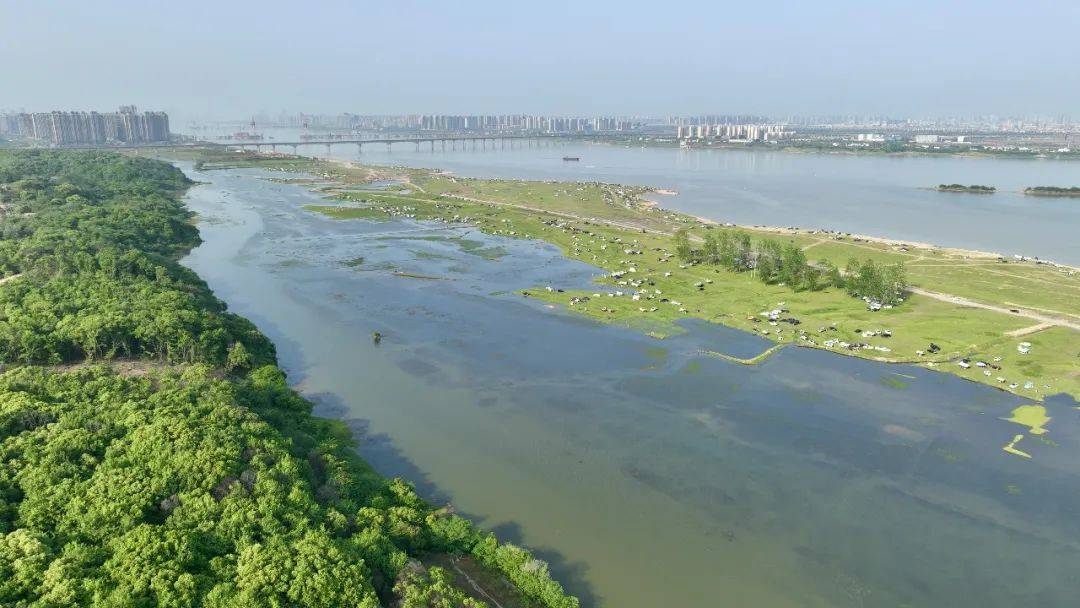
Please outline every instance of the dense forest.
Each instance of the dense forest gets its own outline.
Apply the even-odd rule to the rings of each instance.
[[[407,482],[382,478],[356,456],[349,433],[340,423],[311,416],[311,404],[288,387],[271,343],[248,321],[230,313],[199,278],[176,262],[180,255],[198,243],[198,233],[179,199],[189,182],[180,171],[165,163],[107,152],[0,151],[0,365],[0,600],[2,606],[331,606],[480,607],[448,570],[424,562],[433,555],[467,559],[505,580],[520,605],[565,608],[578,606],[549,575],[547,565],[520,548],[502,543],[449,510],[428,506]]]

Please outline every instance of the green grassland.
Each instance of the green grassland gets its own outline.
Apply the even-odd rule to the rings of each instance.
[[[1080,399],[1080,333],[1071,327],[1051,326],[1017,337],[1008,333],[1041,324],[1033,318],[944,301],[913,293],[898,307],[874,312],[839,288],[803,292],[758,281],[751,272],[735,273],[713,266],[684,264],[674,255],[673,232],[686,228],[697,241],[710,230],[747,230],[755,240],[769,239],[800,244],[812,262],[828,261],[841,267],[851,258],[889,263],[904,261],[911,286],[1002,308],[1018,307],[1075,323],[1080,317],[1080,274],[1067,268],[999,260],[991,255],[874,241],[833,233],[720,227],[647,205],[642,199],[645,189],[605,184],[466,179],[426,170],[395,169],[411,186],[393,191],[349,191],[348,184],[370,180],[371,170],[311,161],[310,171],[343,180],[327,204],[308,208],[333,218],[374,220],[393,217],[471,224],[492,235],[543,240],[559,247],[566,256],[603,268],[595,289],[573,290],[561,285],[538,285],[522,294],[604,322],[620,324],[662,337],[681,331],[676,320],[694,317],[750,331],[775,342],[817,348],[880,361],[914,363],[1036,399],[1063,392]],[[760,312],[784,308],[801,324],[771,323]],[[1028,355],[1016,351],[1021,341],[1033,344]],[[935,354],[925,353],[931,341],[942,349]],[[868,343],[869,348],[845,348],[842,344]],[[1001,369],[976,367],[980,359]],[[957,364],[964,358],[972,359],[970,369]],[[881,337],[880,330],[890,330],[891,337]],[[868,339],[862,331],[880,332]],[[275,159],[262,164],[277,167]]]

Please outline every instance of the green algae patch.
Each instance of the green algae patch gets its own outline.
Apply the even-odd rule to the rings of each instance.
[[[332,205],[305,205],[303,209],[314,212],[336,219],[356,219],[379,220],[386,220],[390,219],[390,215],[385,211],[381,209],[373,207],[351,207]]]
[[[785,344],[777,344],[772,346],[756,356],[751,358],[740,358],[724,353],[708,350],[701,350],[701,354],[726,360],[744,365],[758,365],[786,346]]]
[[[665,361],[669,354],[669,350],[667,348],[659,346],[650,346],[645,349],[646,356],[651,359],[657,361]]]
[[[417,260],[451,260],[455,258],[449,256],[433,252],[421,250],[409,250]]]
[[[934,450],[934,454],[943,462],[949,464],[955,464],[964,460],[964,457],[960,454],[944,447],[939,447]]]
[[[1050,447],[1059,447],[1059,444],[1054,440],[1044,436],[1037,436],[1032,438],[1037,442],[1043,445]]]
[[[894,377],[882,377],[880,380],[882,384],[890,388],[901,390],[908,388],[908,383]]]
[[[1047,416],[1045,407],[1040,405],[1024,405],[1016,408],[1012,411],[1012,417],[1003,420],[1029,427],[1031,434],[1036,435],[1041,435],[1047,432],[1046,425],[1050,422],[1052,418]]]

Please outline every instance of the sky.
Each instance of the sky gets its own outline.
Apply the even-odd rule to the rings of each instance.
[[[189,119],[242,118],[260,112],[395,114],[422,113],[536,113],[566,115],[758,114],[771,116],[845,114],[927,117],[987,115],[1080,116],[1080,1],[825,0],[793,2],[586,1],[563,2],[371,0],[286,2],[237,0],[160,2],[153,0],[0,0],[0,109],[38,111],[57,109],[110,110],[127,103]]]

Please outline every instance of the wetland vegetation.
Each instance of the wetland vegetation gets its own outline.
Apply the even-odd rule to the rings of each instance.
[[[864,237],[822,229],[769,228],[720,225],[656,207],[642,198],[648,189],[593,182],[574,183],[462,178],[431,170],[364,166],[319,160],[238,155],[218,160],[224,166],[254,166],[335,178],[340,184],[328,193],[328,202],[308,209],[339,219],[399,218],[475,225],[484,232],[514,238],[538,238],[558,246],[566,255],[604,269],[596,290],[569,289],[555,285],[539,285],[522,293],[601,321],[626,325],[658,337],[680,332],[677,320],[695,317],[750,331],[770,340],[888,362],[913,363],[1038,400],[1057,393],[1080,396],[1080,379],[1074,374],[1080,354],[1076,337],[1080,322],[1075,296],[1080,292],[1080,274],[1072,267],[1033,260]],[[728,234],[741,248],[748,238],[757,248],[794,256],[793,245],[803,251],[816,279],[806,278],[796,290],[771,272],[766,282],[755,272],[730,272],[725,268],[678,258],[679,247],[702,250],[709,234]],[[357,189],[364,184],[393,177],[410,182],[410,192]],[[906,297],[885,285],[908,286]],[[893,297],[905,299],[899,307],[885,303]]]

